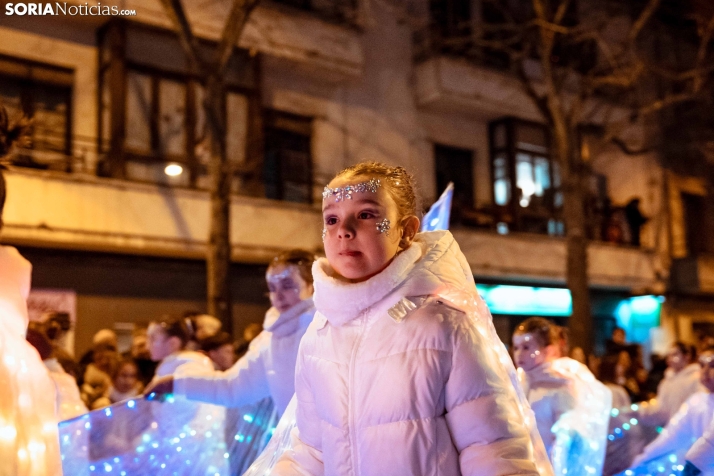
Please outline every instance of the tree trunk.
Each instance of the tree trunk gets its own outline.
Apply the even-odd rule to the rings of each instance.
[[[577,173],[571,179],[574,186],[564,197],[564,219],[566,231],[567,262],[566,267],[566,282],[572,297],[572,313],[568,324],[571,348],[577,346],[581,347],[587,355],[592,352],[592,335],[593,327],[590,301],[588,271],[588,241],[585,235],[585,220],[583,203],[582,182]]]
[[[207,260],[207,295],[208,313],[218,318],[222,323],[225,331],[232,334],[233,328],[230,294],[230,276],[231,254],[230,231],[230,203],[231,175],[229,170],[224,137],[225,123],[223,99],[224,88],[220,79],[212,78],[207,82],[206,93],[206,107],[211,109],[207,115],[211,154],[209,168],[211,186],[210,191],[211,220]]]
[[[552,127],[556,148],[556,158],[561,165],[563,204],[563,217],[566,233],[566,284],[572,296],[572,313],[568,323],[571,347],[580,346],[587,355],[592,352],[592,335],[593,327],[590,301],[588,267],[588,240],[586,234],[584,199],[584,171],[576,143],[577,132],[563,122]]]

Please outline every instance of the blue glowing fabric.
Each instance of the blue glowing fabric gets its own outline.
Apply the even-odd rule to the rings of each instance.
[[[618,476],[680,476],[684,468],[686,447],[677,452],[667,454],[620,473]]]
[[[558,373],[568,378],[573,384],[576,400],[576,407],[563,414],[553,426],[552,430],[556,437],[551,454],[551,461],[556,475],[601,475],[605,457],[612,393],[607,387],[596,379],[586,366],[570,358],[562,358],[553,362],[553,369]]]
[[[139,474],[193,476],[224,476],[241,474],[263,448],[272,433],[276,420],[270,399],[239,409],[232,409],[170,397],[166,401],[130,400],[60,423],[60,441],[64,474],[88,476],[93,474],[131,476]]]

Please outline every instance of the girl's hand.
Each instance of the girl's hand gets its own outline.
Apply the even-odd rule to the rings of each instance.
[[[150,400],[155,399],[162,396],[173,393],[174,385],[174,380],[173,376],[164,376],[156,379],[149,383],[147,387],[144,392],[144,397]]]

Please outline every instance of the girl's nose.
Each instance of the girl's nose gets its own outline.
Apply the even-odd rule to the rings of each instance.
[[[338,230],[338,238],[351,239],[355,236],[354,228],[350,220],[345,220],[347,221],[343,221]]]

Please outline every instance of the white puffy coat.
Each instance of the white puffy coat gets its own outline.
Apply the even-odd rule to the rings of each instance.
[[[318,260],[313,267],[317,313],[301,344],[296,371],[297,423],[292,450],[283,453],[271,475],[446,475],[450,476],[469,475],[497,476],[518,474],[537,475],[530,436],[523,425],[511,383],[503,366],[496,360],[491,341],[477,330],[472,318],[437,296],[451,288],[462,289],[475,286],[467,263],[450,232],[419,233],[411,247],[398,255],[382,273],[362,283],[349,283],[336,279],[326,259]]]
[[[300,341],[315,313],[314,301],[310,298],[300,302],[284,313],[280,314],[273,308],[266,313],[265,328],[252,342],[248,352],[232,367],[225,372],[215,371],[204,373],[183,372],[181,377],[175,379],[175,393],[190,399],[231,407],[236,407],[254,403],[266,397],[272,397],[279,415],[283,413],[295,391],[295,367]]]
[[[646,446],[643,452],[633,461],[633,467],[637,465],[667,454],[690,448],[693,442],[703,436],[714,416],[714,394],[707,391],[701,391],[692,395],[672,418],[663,431],[653,442]],[[714,475],[714,472],[705,472],[704,476]]]
[[[576,407],[576,399],[574,385],[570,380],[557,372],[553,371],[552,363],[548,362],[540,365],[526,373],[526,395],[536,418],[536,423],[547,452],[550,456],[555,437],[552,428],[562,415]]]
[[[686,453],[686,459],[692,463],[705,474],[714,474],[714,420],[713,418],[707,430],[703,436],[697,440],[690,450]]]

